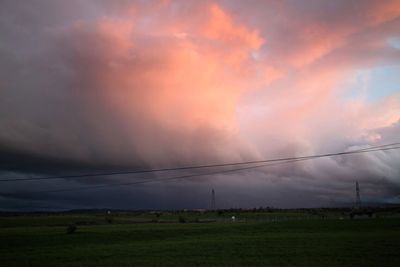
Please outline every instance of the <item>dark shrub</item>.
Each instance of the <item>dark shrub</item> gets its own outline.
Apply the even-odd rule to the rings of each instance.
[[[108,214],[109,215],[106,215],[105,219],[107,223],[112,224],[114,221],[114,217],[112,215]]]
[[[186,220],[183,216],[179,216],[178,220],[180,224],[181,223],[185,223],[186,221]]]
[[[66,230],[67,234],[72,234],[76,232],[77,228],[78,227],[74,224],[69,224],[71,225],[68,225]]]

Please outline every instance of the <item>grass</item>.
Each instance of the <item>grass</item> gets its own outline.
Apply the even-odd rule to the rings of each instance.
[[[273,222],[261,222],[253,221],[229,223],[153,223],[129,224],[125,222],[134,219],[126,215],[118,215],[116,220],[124,224],[104,224],[104,217],[97,215],[65,215],[63,216],[44,216],[6,217],[0,218],[0,259],[2,266],[216,266],[388,266],[400,266],[400,218],[381,218],[352,220],[324,219],[292,220]],[[66,234],[66,224],[78,221],[84,222],[91,221],[95,224],[79,225],[76,234]],[[134,218],[143,220],[152,218],[149,214]],[[212,218],[206,215],[199,219]]]

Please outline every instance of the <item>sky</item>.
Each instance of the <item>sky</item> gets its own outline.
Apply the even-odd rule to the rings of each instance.
[[[211,1],[47,0],[1,0],[0,9],[0,179],[13,179],[188,166],[292,157],[356,150],[400,141],[400,0],[339,0],[335,1],[299,0],[244,1],[232,0]],[[241,171],[135,185],[91,187],[226,170],[230,168],[217,168],[154,173],[7,182],[0,182],[0,210],[21,211],[105,208],[126,209],[157,209],[210,208],[211,188],[216,192],[217,208],[247,208],[265,206],[284,208],[341,206],[355,201],[355,181],[359,180],[362,202],[400,203],[400,149],[351,155],[344,155]],[[53,191],[79,188],[83,190]]]

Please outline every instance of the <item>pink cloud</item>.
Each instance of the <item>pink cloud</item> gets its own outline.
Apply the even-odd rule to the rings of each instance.
[[[78,86],[92,92],[83,97],[82,104],[112,113],[120,128],[119,139],[127,140],[124,145],[104,126],[103,120],[93,119],[88,123],[94,132],[104,132],[99,145],[93,144],[118,159],[122,147],[126,146],[137,152],[143,161],[162,165],[166,154],[174,153],[174,159],[210,158],[227,161],[247,157],[264,157],[272,155],[286,145],[287,140],[311,146],[318,137],[321,144],[333,135],[341,135],[342,139],[354,138],[377,126],[382,127],[398,119],[398,101],[379,103],[372,106],[363,102],[345,103],[337,97],[347,79],[359,68],[368,67],[393,60],[387,53],[394,53],[392,48],[383,46],[384,39],[396,33],[398,9],[395,2],[371,2],[351,8],[346,4],[316,4],[307,12],[294,4],[259,2],[251,9],[240,4],[231,6],[223,3],[162,1],[155,5],[133,2],[114,5],[110,12],[91,20],[76,20],[69,29],[58,32],[60,46],[65,50],[65,58],[76,72]],[[277,11],[275,15],[265,16],[263,11],[270,6]],[[97,115],[89,108],[88,117]],[[336,11],[324,16],[331,7]]]
[[[400,64],[399,49],[388,42],[399,37],[400,19],[400,1],[233,1],[70,1],[29,1],[23,5],[12,1],[2,3],[0,29],[4,35],[0,49],[0,126],[0,148],[8,170],[24,173],[45,173],[105,169],[165,167],[305,155],[350,149],[397,141],[399,136],[400,98],[397,92],[372,101],[356,95],[351,98],[344,97],[349,84],[356,80],[359,70]],[[264,200],[266,188],[278,197],[287,192],[320,192],[322,197],[345,195],[356,174],[374,189],[376,195],[398,192],[398,154],[382,152],[352,158],[338,157],[234,174],[214,176],[206,182],[218,183],[223,188],[242,188],[251,185],[248,195],[258,192]],[[179,183],[180,189],[187,185],[208,187],[199,181],[196,185]],[[384,177],[383,184],[374,177]],[[319,196],[307,201],[312,204]]]

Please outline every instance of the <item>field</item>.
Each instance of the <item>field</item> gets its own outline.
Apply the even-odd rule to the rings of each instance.
[[[9,215],[0,217],[0,261],[2,266],[400,266],[400,218],[396,215],[383,213],[372,218],[349,219],[339,212],[325,212],[322,217],[320,212],[226,212],[222,214],[185,212],[179,213],[118,213],[111,215],[104,213],[87,214]],[[67,225],[77,225],[76,232],[67,234]],[[231,216],[236,216],[236,221],[232,221]]]

